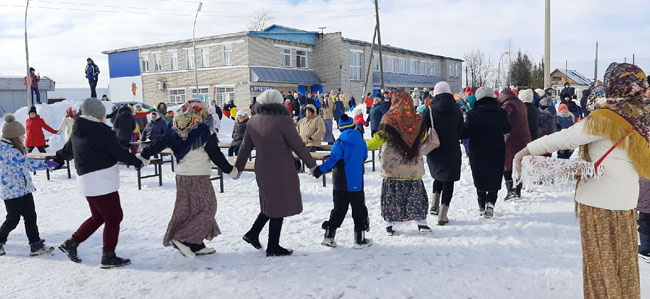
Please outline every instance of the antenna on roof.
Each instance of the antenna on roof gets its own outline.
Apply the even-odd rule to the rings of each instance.
[[[318,27],[319,30],[321,30],[321,34],[324,34],[324,29],[327,27]]]

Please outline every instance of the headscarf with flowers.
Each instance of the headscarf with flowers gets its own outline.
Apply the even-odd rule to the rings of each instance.
[[[393,93],[394,98],[391,106],[389,110],[383,117],[380,122],[379,131],[380,137],[384,138],[386,141],[391,142],[402,149],[407,160],[411,160],[417,157],[420,152],[420,146],[423,132],[422,127],[422,117],[416,111],[411,98],[407,92],[400,90]]]
[[[173,123],[173,127],[177,132],[180,137],[184,139],[187,138],[189,132],[203,122],[207,115],[207,113],[204,105],[201,101],[197,100],[191,100],[183,104],[181,108],[175,114]]]
[[[648,88],[648,83],[645,73],[637,66],[625,63],[611,63],[605,74],[604,82],[608,98],[607,102],[591,113],[585,120],[585,133],[605,137],[614,143],[623,140],[617,147],[627,152],[639,175],[650,179],[650,128],[650,109],[643,104],[643,94]],[[583,146],[584,158],[589,159],[587,148]]]

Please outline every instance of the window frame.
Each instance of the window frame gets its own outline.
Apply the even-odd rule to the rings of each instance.
[[[281,66],[284,67],[290,68],[292,67],[292,63],[293,51],[289,48],[281,48]],[[288,65],[287,62],[287,60],[288,61]],[[286,52],[289,51],[288,53]],[[287,59],[288,56],[288,60]]]
[[[409,74],[417,74],[417,60],[411,59],[409,59]]]
[[[296,50],[296,67],[299,68],[308,68],[308,52],[305,50]],[[298,54],[301,52],[305,53],[303,54],[305,55]],[[303,61],[304,59],[304,65],[303,63],[302,59]]]
[[[219,86],[215,87],[215,97],[214,99],[216,102],[219,107],[223,106],[227,101],[234,100],[235,91],[234,93],[234,87],[230,86]]]
[[[194,49],[189,49],[187,50],[186,51],[186,69],[189,70],[194,70],[196,66],[196,60],[195,56]]]
[[[202,47],[201,49],[200,47],[201,63],[201,68],[206,68],[210,67],[210,52],[208,47]]]
[[[406,58],[398,57],[398,73],[406,74],[407,72]]]
[[[154,71],[157,72],[162,71],[161,54],[162,53],[155,53],[153,54],[154,62]]]
[[[230,44],[226,44],[225,46],[224,44],[223,55],[223,65],[226,66],[231,66],[232,64],[232,45]]]
[[[140,69],[142,73],[149,72],[149,62],[148,55],[143,55],[145,56],[140,56]]]
[[[387,65],[388,69],[386,70],[387,72],[396,73],[396,67],[395,69],[396,63],[396,57],[392,56],[388,56],[387,59]]]
[[[169,88],[168,91],[168,101],[169,103],[182,104],[185,102],[186,97],[186,93],[184,88]],[[181,100],[182,101],[176,101],[175,99],[180,96]],[[182,94],[180,93],[175,93],[178,92],[182,90]]]
[[[361,71],[362,65],[361,60],[362,52],[358,51],[350,51],[350,80],[356,81],[360,81],[361,79]]]
[[[380,71],[380,65],[379,58],[379,54],[375,53],[373,53],[373,71]]]
[[[175,71],[178,70],[178,53],[176,52],[171,52],[169,53],[170,63],[170,69],[171,71]]]

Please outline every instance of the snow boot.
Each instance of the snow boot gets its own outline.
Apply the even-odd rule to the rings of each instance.
[[[487,200],[487,192],[485,192],[477,191],[478,198],[477,198],[479,209],[479,215],[482,216],[484,215],[485,208]]]
[[[432,198],[432,205],[430,209],[430,214],[433,215],[437,215],[439,214],[439,210],[440,198],[441,194],[439,193],[435,193],[434,191]]]
[[[54,247],[47,247],[45,244],[45,240],[41,240],[33,242],[30,245],[30,256],[36,256],[51,253],[54,249]]]
[[[4,245],[4,243],[0,243],[0,256],[2,256],[6,254],[6,253],[3,247]]]
[[[493,217],[494,209],[494,204],[493,204],[490,202],[486,204],[486,208],[484,213],[484,217],[488,219],[492,218]]]
[[[360,249],[368,247],[372,245],[372,240],[370,239],[365,238],[365,230],[355,230],[355,240],[353,248],[356,249]]]
[[[334,240],[336,232],[336,229],[330,228],[326,228],[325,231],[324,239],[321,243],[321,245],[322,245],[334,248],[337,247],[337,244],[335,240]]]
[[[106,269],[120,267],[125,266],[130,264],[132,262],[128,259],[125,259],[120,257],[116,257],[115,252],[103,252],[103,253],[100,266],[101,269]]]
[[[514,186],[514,191],[516,195],[516,199],[521,199],[521,194],[523,186],[523,184],[522,183],[518,184],[515,188]]]
[[[268,244],[266,252],[267,257],[288,256],[294,252],[292,250],[283,248],[279,244],[283,220],[283,218],[276,218],[270,220],[269,229],[269,233]]]
[[[66,253],[67,257],[72,261],[76,263],[81,263],[82,259],[79,258],[77,254],[77,248],[79,245],[79,243],[77,243],[71,238],[64,242],[58,247],[62,252]]]
[[[511,180],[506,180],[507,194],[505,198],[504,197],[504,201],[508,201],[512,199],[516,199],[517,197],[517,195],[514,188],[513,187],[513,181]]]
[[[417,221],[418,231],[422,233],[427,233],[432,231],[430,227],[429,227],[427,222],[425,221],[427,220],[419,220]]]
[[[244,241],[250,244],[256,249],[261,249],[262,247],[261,243],[259,241],[259,236],[250,236],[247,232],[242,238]]]
[[[196,257],[196,254],[192,251],[190,247],[186,245],[181,242],[176,240],[172,240],[171,242],[173,247],[179,251],[182,255],[188,258],[192,258]]]
[[[392,225],[386,227],[386,232],[388,236],[393,236],[395,234],[395,230],[394,230]]]
[[[438,216],[438,224],[439,226],[443,226],[449,223],[449,220],[447,216],[449,208],[449,205],[443,205],[445,204],[441,205],[440,213]]]
[[[216,253],[216,250],[213,248],[209,247],[205,247],[195,252],[196,256],[209,255]]]

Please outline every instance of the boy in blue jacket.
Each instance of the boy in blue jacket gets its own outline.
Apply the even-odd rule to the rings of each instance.
[[[336,231],[341,225],[348,210],[348,206],[352,206],[352,214],[354,221],[355,241],[354,248],[359,249],[370,246],[373,240],[365,238],[365,233],[369,228],[368,210],[365,204],[365,195],[363,187],[363,174],[364,163],[368,156],[366,144],[360,132],[354,129],[353,120],[343,113],[338,123],[341,134],[334,144],[331,153],[330,158],[321,165],[313,170],[313,176],[317,178],[333,169],[333,197],[334,207],[331,212],[329,220],[324,222],[321,227],[325,230],[325,237],[321,244],[330,247],[336,247],[335,237]]]

